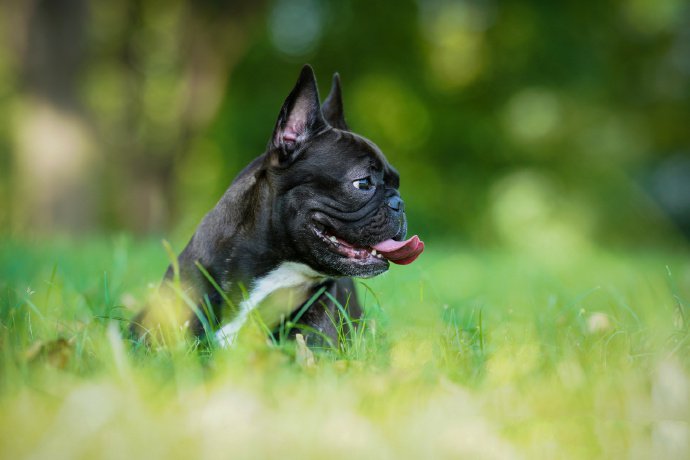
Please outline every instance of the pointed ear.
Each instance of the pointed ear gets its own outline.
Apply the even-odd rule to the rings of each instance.
[[[278,161],[281,163],[292,158],[293,154],[300,145],[327,126],[321,111],[317,86],[313,70],[309,65],[304,65],[295,86],[286,99],[282,107],[272,136],[271,145],[277,152],[279,156]]]
[[[332,127],[342,130],[349,130],[344,115],[340,79],[339,74],[335,73],[333,76],[331,89],[329,94],[323,104],[321,109],[325,119]]]

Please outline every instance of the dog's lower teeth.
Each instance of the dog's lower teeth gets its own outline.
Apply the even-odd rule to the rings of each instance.
[[[339,240],[335,235],[321,234],[321,237],[332,244],[332,249],[338,253],[350,259],[366,261],[371,259],[372,257],[381,260],[385,260],[385,258],[375,249],[367,247],[358,247],[345,241]]]

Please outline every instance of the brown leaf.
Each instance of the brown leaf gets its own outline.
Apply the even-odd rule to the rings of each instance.
[[[51,341],[35,341],[24,353],[24,358],[29,362],[34,362],[42,358],[46,360],[52,366],[62,369],[66,367],[72,352],[74,342],[61,337]]]

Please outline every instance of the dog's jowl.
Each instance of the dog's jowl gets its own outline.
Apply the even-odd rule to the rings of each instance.
[[[178,259],[178,273],[186,298],[199,306],[187,317],[192,334],[201,335],[213,330],[220,345],[230,345],[253,309],[261,308],[263,320],[272,328],[283,318],[299,314],[298,325],[291,332],[304,334],[309,343],[324,342],[336,345],[341,312],[332,299],[346,307],[351,318],[358,319],[361,313],[351,277],[372,277],[387,271],[390,262],[409,265],[421,254],[425,246],[416,235],[406,240],[405,205],[398,192],[399,175],[374,143],[352,132],[345,123],[339,77],[334,76],[330,93],[321,106],[313,70],[306,65],[282,107],[266,151],[247,166],[235,179],[217,204],[204,218]],[[156,326],[151,307],[138,316],[133,329],[141,336]],[[305,310],[301,306],[318,291],[322,296]],[[223,306],[228,303],[238,306],[223,319]],[[175,271],[172,265],[166,273],[166,280],[172,279]]]

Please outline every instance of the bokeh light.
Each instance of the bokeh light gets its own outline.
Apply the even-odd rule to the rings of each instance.
[[[563,118],[561,105],[556,95],[551,91],[539,88],[528,88],[520,91],[509,99],[504,110],[504,116],[505,124],[511,136],[518,142],[533,143],[544,139],[555,133],[559,128]]]
[[[492,219],[501,238],[510,246],[559,263],[571,263],[575,257],[584,255],[591,247],[591,218],[586,207],[575,198],[567,195],[548,175],[534,170],[520,170],[510,174],[496,183],[492,189]]]
[[[278,0],[273,7],[269,19],[272,43],[279,51],[290,56],[301,56],[313,50],[321,37],[325,18],[324,3],[314,0]]]

